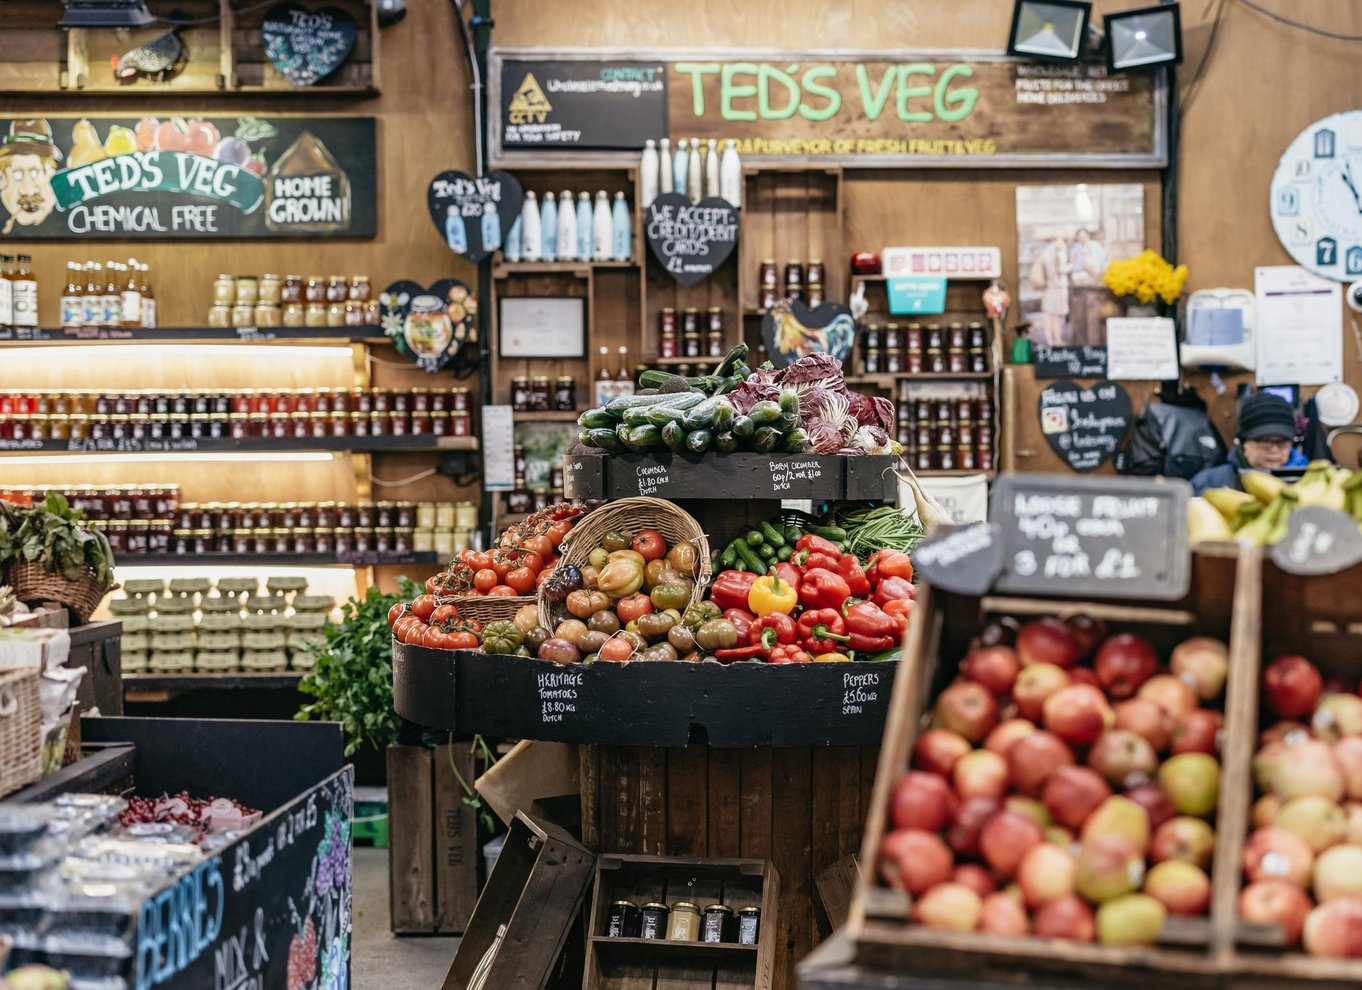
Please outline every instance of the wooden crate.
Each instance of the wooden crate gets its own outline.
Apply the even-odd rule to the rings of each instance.
[[[906,923],[908,899],[878,885],[873,867],[886,826],[890,796],[895,782],[909,764],[911,751],[932,699],[955,676],[956,665],[984,616],[1088,613],[1106,620],[1111,631],[1133,631],[1149,637],[1164,659],[1172,645],[1193,634],[1214,635],[1230,644],[1231,664],[1225,705],[1226,725],[1218,815],[1219,837],[1242,832],[1248,809],[1249,758],[1254,726],[1251,708],[1245,707],[1254,678],[1261,570],[1258,552],[1221,544],[1196,552],[1190,593],[1180,602],[1138,607],[1109,602],[960,596],[923,587],[912,621],[904,667],[896,682],[861,853],[867,868],[859,883],[848,926],[864,966],[986,982],[1115,987],[1147,985],[1151,979],[1175,978],[1179,987],[1219,986],[1233,936],[1238,886],[1238,855],[1230,843],[1218,842],[1212,871],[1213,901],[1209,920],[1181,919],[1167,925],[1160,946],[1125,948],[1029,937],[1017,938],[937,931]]]
[[[583,990],[771,990],[775,942],[778,936],[777,916],[779,878],[771,863],[765,860],[609,855],[598,858],[592,899]],[[758,944],[685,942],[656,939],[608,937],[606,915],[612,902],[627,898],[635,903],[691,901],[703,911],[708,904],[723,903],[736,910],[754,906],[762,909]]]

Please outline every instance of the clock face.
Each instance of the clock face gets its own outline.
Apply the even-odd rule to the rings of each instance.
[[[1271,186],[1271,212],[1276,233],[1285,249],[1299,265],[1321,276],[1349,283],[1362,277],[1362,111],[1351,111],[1324,118],[1304,130],[1290,145],[1280,160]]]

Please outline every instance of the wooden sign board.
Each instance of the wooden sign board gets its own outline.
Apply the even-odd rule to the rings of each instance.
[[[576,499],[614,499],[639,496],[652,496],[673,500],[757,499],[868,500],[894,499],[897,489],[896,458],[889,456],[858,456],[748,453],[688,455],[660,452],[618,455],[572,454],[565,456],[565,497]]]
[[[1133,404],[1129,393],[1119,384],[1104,380],[1085,388],[1065,379],[1046,386],[1038,397],[1038,413],[1042,433],[1054,451],[1077,472],[1088,472],[1099,467],[1114,455],[1125,439],[1133,419]]]
[[[684,286],[692,286],[713,274],[727,259],[736,247],[739,230],[738,210],[726,201],[713,196],[694,204],[683,194],[672,192],[662,194],[647,206],[644,233],[650,249],[669,274]]]
[[[494,49],[491,57],[492,155],[493,161],[527,160],[566,152],[605,151],[632,165],[646,138],[703,136],[734,140],[742,157],[762,161],[799,161],[860,167],[1091,167],[1154,168],[1166,165],[1165,89],[1156,74],[1109,75],[1102,64],[1043,65],[982,51],[700,51]]]

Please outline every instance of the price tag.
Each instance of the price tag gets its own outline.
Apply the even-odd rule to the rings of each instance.
[[[876,711],[881,691],[881,675],[878,670],[863,670],[854,671],[844,671],[842,680],[841,714],[845,717],[855,717],[864,715],[869,710]]]
[[[989,591],[1002,568],[1003,548],[999,526],[983,522],[942,530],[919,543],[912,555],[915,567],[933,586],[949,592],[970,595],[983,595]]]
[[[1083,345],[1081,346],[1051,347],[1035,346],[1034,365],[1035,377],[1039,379],[1056,378],[1088,378],[1105,377],[1107,373],[1107,347]]]
[[[1295,511],[1290,517],[1287,536],[1271,549],[1272,560],[1280,569],[1289,573],[1306,576],[1333,574],[1362,562],[1362,534],[1356,521],[1344,513],[1316,505]]]
[[[509,405],[489,405],[483,407],[482,415],[483,429],[483,459],[484,487],[488,490],[511,490],[514,485],[514,431],[512,409]]]
[[[542,724],[562,723],[566,717],[576,715],[577,705],[583,686],[584,674],[579,671],[566,670],[540,673],[536,674],[536,683]]]

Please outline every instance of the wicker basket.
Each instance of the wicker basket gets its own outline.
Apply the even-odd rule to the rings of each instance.
[[[493,621],[512,620],[520,609],[527,605],[537,605],[537,599],[532,596],[497,596],[471,594],[437,598],[438,605],[455,605],[462,619],[475,619],[485,624]]]
[[[39,693],[39,671],[35,668],[2,668],[0,672],[0,796],[6,795],[39,779],[42,771],[41,711]]]
[[[690,603],[699,602],[712,576],[712,564],[707,536],[693,517],[670,502],[652,497],[636,497],[613,501],[596,509],[580,519],[568,534],[559,549],[561,562],[585,568],[592,550],[596,548],[607,533],[614,530],[630,534],[646,528],[657,529],[665,538],[669,546],[687,540],[695,545],[698,553],[697,573]],[[541,624],[551,630],[552,624],[549,601],[541,588],[537,597]]]
[[[57,602],[72,611],[77,624],[85,624],[108,592],[118,588],[116,584],[108,588],[102,587],[92,569],[85,567],[80,578],[71,582],[59,571],[48,571],[41,562],[17,561],[13,565],[8,579],[18,600],[28,603],[41,602]]]

